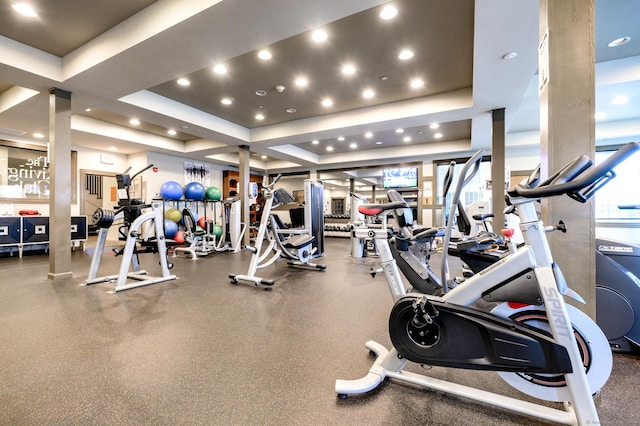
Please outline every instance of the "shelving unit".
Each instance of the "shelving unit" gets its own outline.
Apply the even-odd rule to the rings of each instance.
[[[238,171],[228,170],[223,172],[223,185],[222,189],[223,199],[232,196],[238,195],[239,191],[239,187],[238,183],[240,178]],[[259,222],[261,218],[261,212],[251,208],[250,213],[250,222],[255,223]],[[258,189],[260,192],[262,185],[263,177],[258,175],[250,175],[250,182],[258,184]]]

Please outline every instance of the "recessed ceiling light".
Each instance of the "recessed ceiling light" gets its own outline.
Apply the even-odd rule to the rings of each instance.
[[[319,141],[317,140],[313,140],[312,143],[314,145],[318,145],[319,143]]]
[[[594,118],[597,120],[601,120],[606,118],[607,116],[607,114],[603,112],[597,112]]]
[[[509,60],[514,58],[517,56],[517,52],[507,52],[509,53],[505,53],[502,57],[503,60]]]
[[[380,77],[380,80],[382,81],[386,81],[390,78],[388,76],[384,75]]]
[[[36,132],[38,133],[34,133],[33,135],[35,138],[42,139],[46,136],[42,133]]]
[[[175,136],[177,134],[176,130],[172,129],[170,129],[167,131],[167,135],[168,134],[172,136]]]
[[[25,16],[30,17],[36,17],[38,16],[34,9],[30,6],[28,4],[22,3],[17,3],[12,6],[15,11]]]
[[[261,159],[265,160],[263,159],[267,159],[267,156],[266,155],[262,155],[261,158]]]
[[[375,92],[371,89],[365,89],[363,92],[362,96],[367,99],[373,98],[375,96]]]
[[[358,144],[357,146],[357,143],[353,142],[350,144],[350,148],[354,149],[357,148]]]
[[[367,138],[371,138],[373,137],[373,133],[369,131],[367,132],[363,135]]]
[[[412,137],[406,136],[403,138],[403,142],[411,142],[412,139],[410,138]]]
[[[292,114],[296,112],[297,112],[296,108],[290,108],[286,109],[286,112],[290,114]]]
[[[343,66],[341,72],[345,75],[353,75],[356,71],[356,69],[354,65],[350,64],[347,64]]]
[[[399,53],[398,58],[402,60],[406,60],[411,59],[414,55],[413,51],[412,51],[408,49],[404,49]]]
[[[258,120],[262,120],[266,117],[263,114],[259,113],[255,115],[255,119]]]
[[[258,52],[258,57],[263,60],[269,60],[273,57],[272,56],[271,52],[265,49],[262,50]]]
[[[381,145],[384,143],[381,141],[376,141],[376,143],[375,141],[376,145]]]
[[[424,85],[424,81],[420,79],[412,79],[410,83],[410,87],[415,89],[418,88],[422,88]]]
[[[181,78],[177,80],[177,84],[185,87],[190,85],[190,81],[188,79],[184,78]]]
[[[259,89],[254,92],[257,96],[266,96],[267,94],[268,93],[264,90]]]
[[[438,123],[433,123],[429,125],[430,129],[438,129],[440,127]]]
[[[130,119],[129,122],[132,125],[136,126],[140,125],[140,121],[138,119],[132,118],[134,119]]]
[[[392,5],[386,5],[382,10],[379,15],[381,19],[385,20],[389,20],[394,18],[397,14],[398,12],[396,8]]]
[[[627,36],[626,36],[614,40],[608,43],[608,47],[616,47],[625,44],[630,41],[631,38]]]
[[[327,33],[323,30],[319,29],[312,32],[312,40],[316,42],[322,42],[327,41],[328,37]]]
[[[330,145],[326,147],[326,149],[328,152],[332,152],[334,150],[333,146],[330,146]]]
[[[111,146],[107,149],[110,151],[115,151],[113,152],[117,151],[117,148],[115,146]]]
[[[213,67],[213,71],[217,74],[226,74],[228,70],[227,69],[225,65],[221,64],[217,64]]]
[[[329,107],[333,105],[333,100],[329,98],[323,98],[321,104],[322,102],[322,106],[327,107]]]
[[[404,129],[403,128],[399,128],[394,131],[398,134],[400,134],[404,132]]]
[[[295,81],[296,86],[301,87],[305,87],[308,85],[308,81],[307,78],[303,77],[297,77]]]
[[[283,85],[277,85],[273,87],[279,93],[283,93],[286,89],[287,88]]]
[[[612,104],[617,105],[623,105],[627,103],[629,99],[629,97],[624,95],[618,95],[612,100]]]
[[[91,112],[92,110],[92,108],[87,108],[86,107],[85,112]]]
[[[340,136],[336,139],[339,141],[344,141],[345,139],[345,137],[344,136]]]
[[[439,132],[434,134],[434,138],[439,139],[443,137],[443,134]]]
[[[220,102],[225,105],[231,105],[233,103],[233,99],[228,97],[223,97]]]

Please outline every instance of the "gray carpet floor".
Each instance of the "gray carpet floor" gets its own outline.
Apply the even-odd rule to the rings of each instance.
[[[350,258],[348,239],[327,238],[325,256],[318,261],[328,265],[325,272],[288,268],[284,259],[261,271],[263,277],[276,279],[272,292],[244,283],[232,285],[228,273],[247,273],[250,253],[216,253],[202,259],[172,258],[176,280],[113,294],[107,293],[112,284],[78,285],[86,279],[93,249],[72,252],[73,279],[48,281],[48,257],[44,254],[0,258],[0,425],[484,425],[528,425],[545,423],[477,403],[390,380],[367,394],[341,399],[334,393],[335,379],[358,379],[366,374],[373,360],[364,344],[369,339],[390,347],[387,326],[392,301],[383,276],[372,279],[368,271],[377,263],[376,257]],[[640,356],[633,354],[614,354],[613,374],[596,401],[602,425],[640,425]],[[435,367],[428,370],[410,363],[409,370],[515,397],[530,399],[505,384],[495,373],[462,371]],[[105,253],[99,275],[117,274],[120,259]],[[158,273],[158,257],[144,254],[140,264],[151,273]]]

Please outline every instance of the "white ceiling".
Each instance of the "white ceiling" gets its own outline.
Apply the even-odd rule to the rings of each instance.
[[[40,17],[30,20],[14,14],[9,0],[0,1],[0,139],[33,140],[34,132],[48,133],[48,88],[56,87],[72,92],[72,145],[101,149],[111,146],[124,155],[147,150],[228,165],[238,164],[238,146],[248,145],[253,154],[251,169],[268,172],[340,169],[417,161],[463,154],[479,147],[489,147],[490,110],[506,107],[508,141],[537,132],[539,117],[537,91],[538,0],[483,0],[349,0],[223,0],[141,0],[115,3],[109,0],[29,1]],[[634,0],[596,1],[597,111],[607,113],[596,129],[601,139],[615,140],[637,133],[640,111],[640,2]],[[323,27],[329,34],[328,44],[317,46],[308,41],[311,30]],[[359,71],[348,82],[336,70],[345,61],[354,61]],[[381,21],[377,14],[385,4],[394,4],[400,12],[393,21]],[[222,83],[210,69],[215,63],[225,63],[230,69]],[[406,45],[416,52],[413,59],[401,63],[394,54]],[[408,77],[421,76],[426,86],[414,92],[406,89]],[[309,77],[310,84],[303,92],[297,91],[292,81],[299,73]],[[257,50],[268,47],[275,55],[267,65],[255,59]],[[605,43],[622,36],[631,36],[629,44],[609,49]],[[366,85],[374,88],[379,96],[365,101],[359,94]],[[334,98],[334,106],[326,111],[317,105],[320,99],[327,96]],[[621,93],[630,97],[627,105],[612,105],[610,100]],[[234,98],[233,111],[218,104],[222,95]],[[186,91],[174,83],[183,76],[192,80]],[[439,123],[442,139],[435,139],[430,123]],[[266,114],[263,123],[252,118],[258,110]],[[518,52],[514,60],[501,59],[507,52]],[[133,116],[143,122],[137,127],[127,123]],[[169,127],[178,131],[176,137],[164,134]],[[287,88],[281,94],[273,88],[280,83]],[[268,93],[262,98],[254,94],[258,88]],[[295,106],[296,113],[281,112]]]

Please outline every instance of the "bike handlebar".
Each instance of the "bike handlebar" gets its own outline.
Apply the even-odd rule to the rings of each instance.
[[[529,198],[542,198],[566,194],[576,200],[584,203],[599,189],[611,179],[615,177],[614,168],[640,149],[640,142],[629,142],[600,164],[591,168],[589,163],[585,168],[582,156],[571,162],[536,187],[532,188],[519,184],[509,192],[510,196]]]

